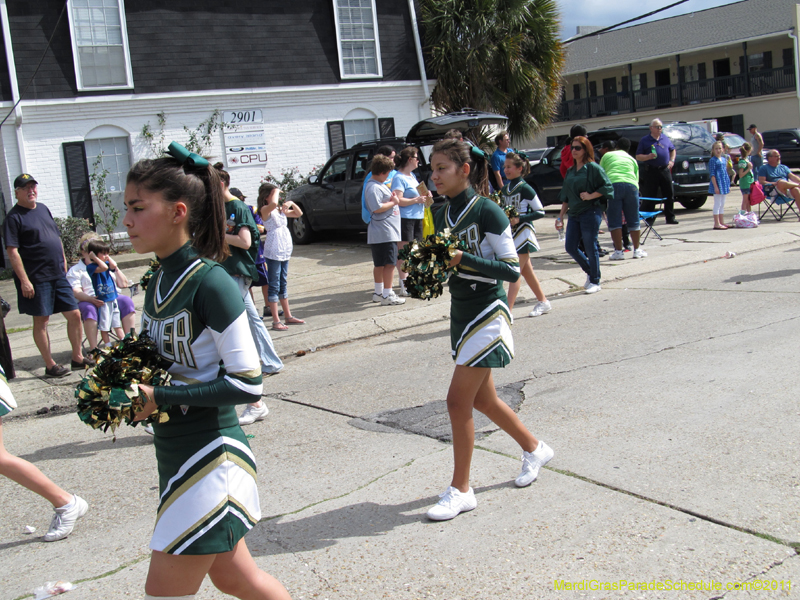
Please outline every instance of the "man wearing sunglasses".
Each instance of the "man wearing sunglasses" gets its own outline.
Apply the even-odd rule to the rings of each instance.
[[[676,156],[676,149],[668,137],[662,133],[663,125],[659,119],[654,119],[650,125],[650,133],[642,138],[639,142],[635,157],[641,164],[640,192],[642,197],[659,198],[664,198],[663,211],[667,224],[678,224],[674,211],[674,201],[671,172]],[[654,201],[642,201],[642,210],[649,211],[656,210]]]

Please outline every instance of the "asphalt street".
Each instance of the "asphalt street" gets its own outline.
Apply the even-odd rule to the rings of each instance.
[[[369,302],[369,251],[359,242],[326,242],[296,249],[289,276],[292,309],[309,324],[273,337],[286,368],[263,384],[269,417],[245,429],[257,459],[263,518],[246,539],[260,566],[281,580],[295,599],[436,598],[704,598],[796,597],[800,588],[800,472],[797,468],[799,417],[796,389],[800,332],[800,227],[797,222],[767,223],[755,230],[712,233],[710,209],[678,215],[682,225],[658,228],[665,240],[647,240],[647,260],[603,263],[603,291],[590,297],[575,291],[584,278],[543,226],[542,251],[534,263],[555,308],[549,315],[528,319],[532,295],[525,285],[514,315],[515,361],[493,374],[500,393],[532,431],[555,450],[555,457],[531,487],[517,490],[512,481],[519,471],[519,450],[512,440],[482,420],[471,475],[479,507],[444,524],[426,521],[425,512],[449,483],[452,461],[444,399],[451,375],[446,296],[429,303],[410,301],[402,307],[380,307]],[[45,381],[28,330],[11,335],[20,377],[11,384],[21,408],[2,425],[7,449],[31,461],[62,486],[89,500],[91,510],[67,540],[49,544],[40,541],[51,517],[48,503],[6,480],[0,480],[4,517],[0,524],[0,598],[25,598],[43,582],[61,579],[79,583],[70,600],[141,598],[147,569],[147,548],[158,498],[152,439],[138,429],[122,427],[115,437],[89,429],[67,408],[36,416],[36,410],[55,402],[66,406],[79,374],[60,382]],[[197,600],[224,598],[206,581]],[[679,585],[680,591],[640,588]],[[720,258],[728,249],[737,252],[734,259]],[[744,581],[749,590],[726,589]],[[689,589],[700,581],[712,589]]]

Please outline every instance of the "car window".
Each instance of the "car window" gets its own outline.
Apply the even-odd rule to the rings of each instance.
[[[345,182],[347,168],[349,161],[350,155],[344,155],[337,158],[330,164],[328,168],[322,176],[323,181],[327,183]]]
[[[780,144],[788,144],[792,142],[795,138],[796,137],[791,134],[787,133],[779,133],[777,143]]]
[[[773,133],[768,133],[762,135],[763,140],[765,145],[775,145],[777,140],[777,134]]]
[[[371,150],[363,150],[356,153],[354,160],[353,180],[362,180],[365,178],[370,162],[370,158]]]
[[[697,155],[710,154],[713,144],[715,140],[707,130],[699,125],[685,124],[666,125],[663,132],[669,137],[676,149],[676,154],[693,155]]]
[[[725,140],[729,147],[733,148],[737,148],[741,146],[746,140],[740,136],[736,134],[725,134]]]

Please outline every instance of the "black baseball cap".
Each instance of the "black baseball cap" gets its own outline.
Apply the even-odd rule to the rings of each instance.
[[[235,188],[229,188],[229,192],[233,195],[243,200],[243,199],[247,197],[237,188],[233,187]]]
[[[38,185],[38,182],[30,174],[24,173],[17,177],[14,181],[14,189],[22,188],[29,184],[29,183],[33,183]]]
[[[756,129],[758,127],[754,124],[752,124],[748,126],[748,130],[752,129]]]

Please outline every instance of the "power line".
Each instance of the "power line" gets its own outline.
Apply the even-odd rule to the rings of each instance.
[[[659,13],[684,3],[689,0],[680,0],[669,5],[625,21],[580,36],[575,38],[571,38],[563,42],[562,45],[566,45],[579,40],[597,35],[612,30],[616,28],[642,19]]]

